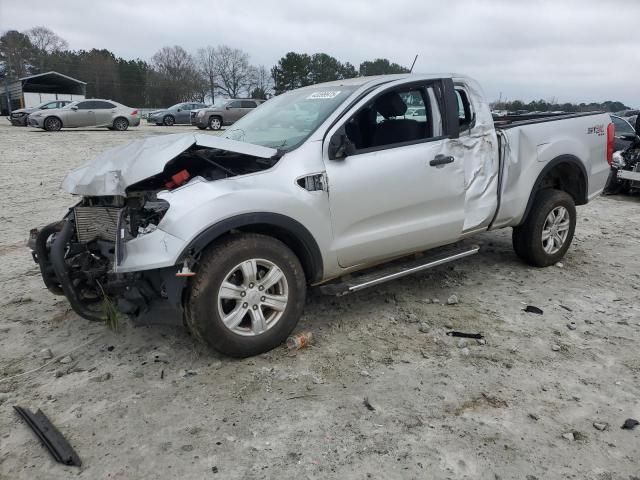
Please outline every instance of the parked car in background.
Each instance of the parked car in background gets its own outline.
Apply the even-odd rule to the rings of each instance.
[[[57,131],[63,128],[92,127],[105,127],[112,130],[125,131],[130,126],[137,126],[141,123],[137,110],[111,100],[99,99],[90,99],[70,103],[62,108],[40,110],[29,115],[29,126],[51,131]]]
[[[615,134],[614,151],[619,151],[626,150],[631,144],[635,138],[636,134],[634,127],[625,119],[616,115],[611,114],[610,116],[615,128]]]
[[[147,118],[147,123],[154,123],[157,125],[171,126],[175,124],[189,124],[192,111],[207,107],[207,105],[203,103],[191,102],[184,102],[172,106],[167,109],[151,112]]]
[[[219,104],[199,110],[191,119],[191,123],[201,129],[211,128],[213,130],[218,130],[223,126],[231,125],[244,116],[249,113],[265,100],[247,99],[228,99]]]
[[[40,110],[48,110],[61,108],[73,102],[69,100],[55,100],[51,101],[46,101],[35,107],[22,108],[12,111],[8,119],[13,126],[28,126],[28,119],[30,114]]]

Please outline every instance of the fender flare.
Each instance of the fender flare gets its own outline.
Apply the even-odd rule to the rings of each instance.
[[[297,221],[285,215],[267,212],[257,212],[237,215],[223,220],[210,226],[196,236],[183,250],[178,258],[178,264],[182,263],[189,255],[197,254],[213,241],[232,230],[255,226],[266,227],[276,227],[279,232],[284,232],[295,239],[297,248],[293,248],[304,267],[310,282],[314,283],[320,281],[323,275],[323,260],[321,251],[315,239],[306,227]],[[276,239],[279,235],[273,235]],[[265,234],[269,234],[268,230]]]
[[[576,205],[582,205],[587,203],[588,199],[588,177],[585,166],[577,156],[566,154],[557,157],[548,162],[542,170],[533,185],[522,220],[523,223],[528,215],[533,205],[534,200],[537,193],[540,189],[543,180],[550,171],[561,164],[569,164],[578,167],[582,174],[584,179],[584,195],[580,198],[576,198]]]

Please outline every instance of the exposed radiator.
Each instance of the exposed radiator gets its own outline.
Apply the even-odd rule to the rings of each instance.
[[[118,219],[122,208],[110,207],[77,207],[74,209],[77,235],[79,242],[85,243],[98,239],[116,242],[117,232]]]

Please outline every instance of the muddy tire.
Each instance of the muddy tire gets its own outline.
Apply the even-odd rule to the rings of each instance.
[[[163,119],[163,120],[162,124],[166,126],[173,126],[175,123],[175,118],[171,115],[166,115]]]
[[[119,118],[114,119],[112,127],[114,130],[121,131],[125,131],[127,130],[129,126],[129,121],[125,118],[121,117],[117,117]]]
[[[59,131],[62,127],[62,122],[59,118],[55,117],[49,117],[44,120],[43,126],[44,130],[52,132],[55,131]]]
[[[268,236],[255,234],[230,235],[208,247],[203,253],[189,288],[185,319],[188,327],[196,337],[217,351],[233,357],[247,357],[266,352],[283,343],[296,325],[303,311],[306,293],[306,281],[304,271],[298,258],[288,247],[278,240]]]
[[[537,193],[532,207],[524,223],[513,229],[512,240],[515,252],[521,259],[530,265],[538,267],[546,267],[554,264],[563,258],[571,243],[574,235],[576,223],[576,210],[574,200],[570,195],[563,191],[551,189],[546,189]]]

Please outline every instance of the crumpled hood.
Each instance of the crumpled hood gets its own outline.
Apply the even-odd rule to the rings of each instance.
[[[126,188],[145,179],[163,172],[165,165],[174,158],[193,145],[219,149],[266,159],[270,158],[278,153],[275,149],[205,134],[192,134],[188,133],[157,136],[138,140],[107,150],[82,166],[70,172],[62,182],[61,188],[71,194],[90,196],[126,196]]]

